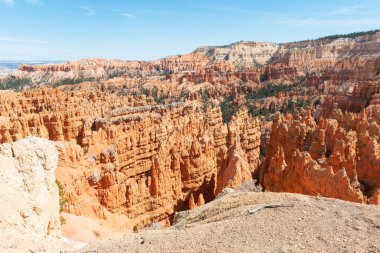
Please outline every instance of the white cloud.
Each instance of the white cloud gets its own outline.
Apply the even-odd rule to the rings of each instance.
[[[82,7],[83,10],[85,10],[87,15],[91,16],[96,14],[96,13],[95,9],[88,7]]]
[[[132,19],[134,17],[133,14],[126,12],[125,12],[121,14],[123,15],[121,16],[124,16],[130,19]]]
[[[46,41],[30,39],[23,39],[8,37],[0,37],[0,42],[6,42],[19,43],[36,44],[44,44],[49,43]]]
[[[15,0],[0,0],[0,3],[8,6],[13,6],[15,2]]]
[[[6,5],[9,6],[13,6],[16,2],[16,0],[0,0],[0,4]],[[38,4],[42,3],[42,0],[23,0],[29,4]]]

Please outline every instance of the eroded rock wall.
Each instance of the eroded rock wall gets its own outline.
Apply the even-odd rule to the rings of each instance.
[[[293,82],[296,78],[307,75],[311,78],[308,83],[313,84],[322,89],[326,86],[341,85],[368,76],[373,77],[380,68],[379,63],[380,32],[352,38],[328,39],[280,44],[252,42],[238,42],[230,45],[199,48],[188,54],[167,57],[156,61],[149,62],[108,60],[96,59],[39,66],[20,66],[19,71],[13,74],[19,78],[27,78],[33,81],[32,86],[49,84],[54,85],[61,85],[68,81],[80,81],[103,80],[118,76],[131,80],[135,80],[144,77],[150,79],[154,77],[159,80],[169,80],[180,84],[185,80],[197,83],[206,82],[228,85],[237,80],[259,84],[266,81],[275,82]]]
[[[157,106],[152,99],[142,96],[129,97],[105,92],[84,91],[68,92],[57,89],[39,89],[21,93],[6,92],[2,94],[4,99],[0,109],[1,121],[0,136],[1,142],[12,142],[29,135],[39,136],[54,141],[59,152],[59,167],[57,171],[57,178],[64,186],[68,202],[64,210],[73,214],[105,219],[117,226],[131,227],[135,224],[144,224],[154,221],[169,221],[174,211],[187,209],[191,194],[198,203],[208,202],[225,187],[235,187],[243,182],[251,179],[258,166],[260,138],[260,125],[257,119],[250,117],[246,110],[241,110],[228,125],[223,123],[219,106],[205,108],[196,101],[180,102]]]
[[[363,111],[361,115],[350,113],[343,113],[339,110],[334,110],[329,118],[319,118],[317,123],[310,110],[287,120],[278,114],[273,124],[269,145],[267,147],[267,155],[264,164],[262,181],[266,189],[270,191],[282,191],[337,198],[357,202],[379,204],[380,181],[379,150],[378,146],[379,132],[379,117],[367,117],[367,113]]]

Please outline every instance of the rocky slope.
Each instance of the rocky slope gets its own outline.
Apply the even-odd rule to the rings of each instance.
[[[137,233],[125,235],[122,239],[98,244],[94,244],[76,252],[123,252],[127,251],[138,252],[290,252],[378,252],[380,248],[380,218],[378,214],[380,210],[378,206],[370,206],[330,199],[309,197],[295,194],[237,192],[222,197],[184,215],[178,221],[178,225],[164,230],[151,229]],[[273,203],[293,205],[292,207],[284,207],[269,209],[265,209],[249,215],[248,211],[266,204],[275,204]]]

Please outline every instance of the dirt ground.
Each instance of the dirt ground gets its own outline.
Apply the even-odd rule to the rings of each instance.
[[[195,210],[183,212],[177,215],[176,224],[170,228],[153,230],[145,230],[138,233],[127,234],[121,239],[94,244],[75,252],[87,253],[144,252],[283,252],[380,252],[380,206],[373,206],[347,202],[339,200],[284,193],[275,193],[233,192],[217,199]],[[265,204],[274,204],[272,203],[294,205],[293,207],[266,208],[250,215],[248,211]]]

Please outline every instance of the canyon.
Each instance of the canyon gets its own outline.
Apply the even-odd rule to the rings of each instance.
[[[0,140],[6,143],[20,140],[31,135],[54,141],[59,154],[58,168],[56,173],[58,181],[63,185],[67,202],[64,206],[64,211],[72,214],[106,220],[116,228],[131,229],[136,225],[145,225],[157,220],[169,224],[175,211],[183,210],[189,208],[189,199],[195,199],[199,203],[211,200],[226,187],[235,187],[248,180],[252,180],[252,174],[258,169],[260,137],[259,122],[243,110],[236,114],[229,124],[223,124],[219,107],[202,108],[197,101],[193,102],[156,105],[153,100],[142,95],[134,97],[120,96],[99,92],[84,91],[80,94],[52,89],[37,89],[21,93],[7,92],[0,95],[2,99]]]
[[[62,224],[63,235],[73,233],[72,223],[84,217],[116,233],[141,230],[153,224],[173,225],[176,214],[188,210],[195,212],[224,194],[225,189],[241,187],[246,184],[262,184],[264,191],[297,193],[321,197],[326,197],[367,204],[380,204],[379,126],[380,122],[380,31],[372,31],[364,34],[282,44],[251,42],[239,42],[224,46],[201,47],[188,54],[173,56],[150,62],[95,59],[44,65],[20,65],[18,71],[0,78],[0,142],[7,155],[12,157],[9,147],[38,138],[49,143],[48,153],[56,157],[54,173],[62,194],[58,197],[50,179],[49,188],[61,202],[61,214],[68,224]]]

